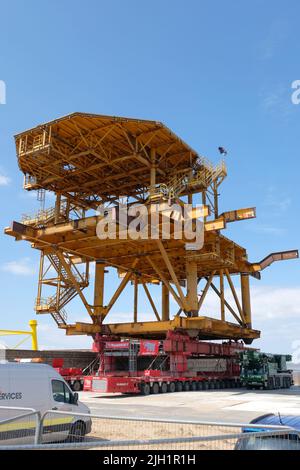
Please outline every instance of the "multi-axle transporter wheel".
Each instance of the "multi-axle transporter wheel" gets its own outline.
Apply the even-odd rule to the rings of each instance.
[[[200,392],[201,391],[205,388],[203,388],[204,386],[203,387],[204,382],[202,381],[198,381],[197,386],[197,388]]]
[[[151,391],[150,385],[147,383],[143,383],[141,386],[141,393],[144,395],[149,395]]]
[[[154,394],[158,394],[160,391],[159,384],[157,383],[153,383],[152,388],[152,393]]]
[[[186,381],[183,386],[183,390],[186,391],[190,391],[190,383]]]
[[[273,377],[269,377],[267,384],[267,387],[265,387],[269,390],[274,390],[275,386],[275,385]]]
[[[283,388],[288,389],[291,387],[291,379],[288,377],[284,377],[283,380]]]
[[[176,384],[173,382],[171,382],[168,386],[168,390],[170,393],[174,393],[176,390]]]
[[[76,392],[78,392],[82,389],[81,384],[79,380],[77,380],[73,383],[72,388],[72,390]]]
[[[191,391],[197,391],[197,382],[193,381],[190,386]]]

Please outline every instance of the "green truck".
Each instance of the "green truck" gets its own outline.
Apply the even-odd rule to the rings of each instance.
[[[292,370],[287,369],[287,364],[285,364],[293,359],[290,355],[268,354],[256,351],[250,350],[242,352],[240,355],[241,375],[241,381],[243,385],[250,389],[255,388],[273,390],[273,389],[290,388],[293,383],[293,375]]]

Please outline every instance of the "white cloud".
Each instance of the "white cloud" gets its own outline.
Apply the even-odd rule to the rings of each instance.
[[[286,233],[286,229],[282,227],[278,227],[269,225],[259,224],[258,223],[254,225],[249,227],[250,230],[258,233],[269,234],[273,235],[278,236],[284,235]]]
[[[267,193],[264,201],[264,205],[269,207],[271,208],[278,213],[280,213],[284,212],[291,206],[292,202],[292,200],[288,195],[284,194],[273,186],[269,186],[267,189]]]
[[[297,318],[300,320],[300,305],[299,301],[300,295],[300,287],[287,287],[265,286],[252,286],[251,291],[251,301],[253,318],[254,324],[256,320],[266,320],[270,319],[285,320]],[[220,309],[220,301],[217,295],[213,291],[209,291],[203,305],[203,313],[208,316],[217,316],[215,315]],[[230,291],[231,290],[225,289],[225,298],[227,298],[230,305],[235,309],[235,304]],[[230,317],[230,313],[228,313],[228,320]]]
[[[279,84],[281,85],[273,86],[273,89],[263,89],[260,94],[261,98],[261,105],[263,112],[269,115],[287,123],[293,111],[293,105],[291,105],[291,97],[290,89],[283,85]]]
[[[0,186],[8,186],[10,184],[11,180],[9,177],[2,174],[0,174]]]
[[[1,270],[12,274],[18,275],[27,276],[31,275],[35,273],[35,271],[30,262],[30,258],[23,258],[19,260],[15,260],[7,262],[2,265]]]
[[[269,60],[273,58],[280,51],[288,36],[289,28],[289,24],[284,20],[280,19],[272,22],[266,30],[265,36],[258,45],[258,57],[262,60]]]
[[[53,349],[91,349],[93,340],[92,337],[86,336],[66,336],[65,331],[60,329],[55,325],[54,320],[51,323],[51,318],[44,324],[44,318],[38,317],[38,326],[37,330],[38,340],[38,345],[40,350]]]
[[[133,313],[131,312],[117,312],[111,311],[107,316],[103,323],[105,324],[116,323],[129,323],[133,322]],[[151,321],[155,321],[155,316],[150,306],[149,312],[141,311],[138,312],[138,321],[142,321],[144,322]]]
[[[300,287],[270,287],[258,287],[252,288],[252,309],[254,317],[261,319],[271,319],[286,320],[298,318],[300,321],[300,306],[299,302],[300,294]]]

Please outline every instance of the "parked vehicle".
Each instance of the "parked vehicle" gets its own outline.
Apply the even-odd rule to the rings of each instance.
[[[194,339],[183,333],[168,332],[165,340],[132,339],[120,341],[110,338],[98,338],[98,342],[94,342],[94,349],[99,355],[99,368],[96,374],[84,377],[84,390],[105,393],[143,394],[143,395],[214,389],[236,388],[241,386],[240,375],[239,352],[244,350],[244,345],[239,342],[213,343]]]
[[[293,383],[293,375],[291,370],[287,369],[286,362],[291,361],[291,356],[287,355],[269,354],[256,351],[246,350],[240,353],[241,371],[241,380],[243,385],[249,388],[277,389],[284,388],[289,388]]]
[[[76,413],[90,413],[89,408],[78,400],[78,394],[73,392],[63,378],[50,365],[31,363],[7,363],[0,365],[0,407],[10,407],[31,408],[37,410],[42,414],[48,410],[56,410],[74,413],[74,415],[50,414],[45,417],[43,432],[43,442],[61,441],[75,436],[76,440],[80,440],[91,431],[91,418],[76,417]],[[0,441],[6,440],[19,440],[31,442],[35,431],[36,424],[32,416],[28,421],[24,418],[7,424],[1,422],[11,417],[26,413],[15,410],[0,409]]]
[[[276,414],[266,414],[252,420],[250,424],[269,426],[284,426],[294,428],[287,434],[278,435],[276,436],[256,437],[257,432],[269,432],[264,428],[244,428],[243,433],[252,433],[251,437],[243,438],[239,439],[236,444],[235,450],[300,450],[300,416],[291,416]]]

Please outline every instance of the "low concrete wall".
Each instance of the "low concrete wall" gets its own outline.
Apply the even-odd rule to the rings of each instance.
[[[11,349],[1,350],[1,355],[3,359],[10,361],[14,361],[16,359],[21,359],[40,358],[44,361],[42,362],[52,365],[52,360],[55,358],[64,358],[64,367],[73,367],[84,368],[90,364],[96,357],[96,353],[95,353],[90,350],[55,350],[35,351],[29,350]]]

